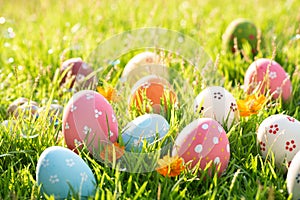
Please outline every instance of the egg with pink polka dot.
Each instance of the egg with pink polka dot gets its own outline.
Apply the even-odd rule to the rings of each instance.
[[[73,149],[80,146],[84,143],[88,148],[91,153],[98,155],[99,145],[102,143],[100,142],[107,143],[107,141],[115,142],[118,137],[118,124],[116,116],[112,107],[108,101],[100,94],[94,91],[90,90],[82,90],[82,91],[75,93],[73,97],[69,100],[68,104],[64,107],[62,130],[68,148]]]
[[[281,114],[276,114],[278,115],[273,115],[265,119],[260,125],[257,132],[257,140],[262,156],[267,159],[270,159],[272,154],[274,154],[275,163],[277,167],[284,169],[288,166],[295,155],[300,149],[300,133],[299,135],[300,127],[300,122],[294,118],[290,116]]]
[[[200,169],[204,170],[209,163],[214,163],[210,167],[211,170],[213,166],[218,170],[218,174],[221,175],[226,169],[228,165],[230,157],[230,147],[228,139],[226,133],[220,124],[216,121],[210,118],[200,118],[187,125],[187,126],[181,131],[176,139],[173,147],[172,156],[178,156],[183,158],[185,163],[191,162],[190,168],[194,167],[200,161]]]
[[[194,112],[196,113],[200,113],[203,117],[207,117],[212,118],[216,120],[221,124],[227,126],[227,128],[231,128],[233,124],[239,120],[239,112],[238,110],[236,101],[232,94],[224,88],[219,86],[212,86],[206,88],[198,94],[198,95],[194,101]]]
[[[273,99],[276,99],[281,96],[284,101],[289,100],[292,94],[292,87],[291,82],[289,76],[285,71],[280,64],[275,61],[268,59],[264,58],[260,58],[252,63],[247,70],[244,79],[244,84],[245,88],[248,92],[252,92],[256,88],[260,88],[260,93],[264,94],[269,91]]]

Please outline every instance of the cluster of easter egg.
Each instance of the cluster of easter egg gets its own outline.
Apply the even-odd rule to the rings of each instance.
[[[262,156],[267,159],[271,158],[273,156],[276,166],[280,168],[285,172],[288,168],[287,177],[287,186],[288,192],[293,194],[293,199],[300,199],[300,135],[298,134],[300,127],[300,122],[296,119],[290,116],[282,114],[277,114],[268,117],[261,123],[257,131],[257,140]],[[246,72],[244,80],[244,84],[246,92],[250,92],[256,89],[262,94],[269,94],[274,99],[281,97],[283,101],[287,102],[291,99],[292,93],[292,86],[289,76],[285,71],[280,64],[273,60],[264,58],[260,58],[251,64]],[[257,54],[259,31],[253,23],[245,19],[237,19],[230,24],[223,35],[223,44],[225,49],[234,52],[242,50],[245,43],[249,44],[253,55]]]

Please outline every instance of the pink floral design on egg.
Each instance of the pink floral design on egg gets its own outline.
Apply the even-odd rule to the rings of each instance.
[[[100,94],[94,91],[88,90],[82,90],[74,95],[69,101],[64,110],[63,119],[62,131],[64,135],[66,143],[69,149],[73,149],[77,146],[83,142],[88,146],[90,151],[97,149],[101,141],[106,143],[109,139],[112,143],[116,141],[118,136],[118,124],[112,107],[106,99]]]
[[[211,162],[215,164],[217,168],[220,167],[220,170],[218,171],[219,175],[224,172],[227,167],[230,157],[230,148],[228,139],[226,133],[220,124],[216,121],[210,118],[201,118],[194,121],[185,127],[179,134],[175,141],[172,153],[173,156],[177,155],[183,158],[186,163],[191,161],[191,167],[194,167],[200,161],[200,168],[205,169],[206,165]]]
[[[266,85],[270,91],[270,93],[274,99],[278,98],[281,94],[283,100],[287,100],[291,97],[292,93],[292,87],[291,82],[288,75],[282,67],[282,66],[275,61],[271,61],[270,59],[262,58],[257,60],[251,64],[246,72],[244,80],[245,89],[251,91],[260,84],[261,86],[261,93],[266,93]]]

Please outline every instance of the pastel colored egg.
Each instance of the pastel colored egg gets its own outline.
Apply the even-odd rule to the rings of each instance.
[[[95,195],[96,181],[91,169],[89,167],[80,157],[69,149],[57,146],[52,146],[43,151],[38,161],[36,171],[36,176],[37,184],[41,186],[41,193],[49,196],[52,195],[57,199],[65,199],[74,196],[78,195],[83,198],[91,197]]]
[[[225,49],[234,53],[237,50],[241,50],[245,44],[246,43],[250,44],[252,54],[255,55],[257,54],[257,45],[258,41],[257,39],[258,31],[255,25],[250,21],[246,19],[236,19],[230,23],[223,35],[223,46]],[[236,39],[238,49],[235,48],[235,44],[234,40]]]
[[[177,97],[174,91],[168,81],[158,76],[154,75],[150,75],[145,77],[141,79],[133,86],[129,100],[129,110],[135,108],[139,111],[151,112],[151,108],[154,113],[160,114],[162,111],[166,112],[168,108],[168,105],[173,105],[177,102]],[[164,103],[164,110],[162,110],[163,106]]]
[[[292,199],[297,200],[295,199],[300,199],[300,152],[299,153],[298,151],[292,160],[287,173],[287,177],[286,179],[287,185],[287,189],[289,194],[292,194]]]
[[[212,86],[206,88],[198,94],[198,95],[194,101],[194,112],[196,113],[200,113],[205,117],[212,118],[216,120],[221,124],[223,124],[227,126],[227,128],[230,128],[234,123],[235,122],[239,120],[239,114],[236,101],[232,94],[224,88],[219,86]]]
[[[260,146],[261,153],[264,158],[269,158],[274,154],[275,163],[279,168],[286,169],[286,165],[289,165],[291,161],[295,155],[300,149],[300,134],[297,133],[300,131],[300,122],[292,117],[286,115],[280,114],[276,114],[278,115],[273,115],[265,119],[260,125],[257,132],[257,141]]]
[[[21,97],[12,102],[9,106],[7,110],[8,115],[11,115],[15,117],[16,118],[18,118],[21,113],[25,116],[30,113],[33,115],[36,113],[39,108],[38,105],[38,103],[34,101],[29,101],[27,98]]]
[[[144,67],[146,66],[150,68],[156,65],[160,64],[160,57],[156,53],[146,51],[148,52],[143,52],[136,55],[131,59],[129,61],[124,68],[122,75],[122,78],[125,79],[131,83],[129,84],[133,84],[137,81],[142,77],[149,74],[145,74],[145,70],[146,71]],[[152,72],[155,72],[159,74],[164,72],[160,70],[163,70],[163,68],[160,69],[157,69]]]
[[[100,94],[94,91],[88,90],[82,90],[82,91],[75,93],[73,97],[69,101],[64,110],[63,116],[62,131],[64,135],[65,141],[69,149],[74,149],[82,144],[86,144],[90,152],[95,155],[99,154],[98,150],[100,150],[100,143],[103,142],[107,143],[108,141],[115,142],[118,137],[118,123],[114,112],[112,107],[108,101]]]
[[[179,134],[177,138],[175,139],[175,143],[173,147],[172,156],[178,156],[183,158],[186,163],[191,162],[190,168],[194,167],[198,163],[200,162],[200,169],[204,170],[209,163],[213,163],[217,170],[219,175],[226,170],[230,157],[230,148],[228,139],[226,133],[220,124],[216,121],[210,118],[200,118],[187,125]]]
[[[283,100],[287,100],[291,97],[292,93],[292,87],[291,82],[289,76],[282,67],[282,66],[275,61],[269,60],[271,59],[262,58],[255,61],[250,65],[245,74],[244,81],[244,85],[246,90],[250,92],[255,88],[260,86],[260,93],[264,94],[269,90],[273,98],[276,99],[281,96]]]
[[[168,132],[169,130],[169,125],[167,121],[163,116],[156,114],[146,114],[136,118],[127,124],[127,125],[123,130],[122,138],[125,145],[126,150],[129,151],[141,151],[143,146],[144,141],[145,141],[150,145],[155,143],[162,139]]]
[[[69,82],[68,81],[68,80],[73,79],[70,83],[70,88],[77,87],[82,87],[86,88],[94,86],[97,82],[95,75],[93,75],[93,69],[86,63],[80,58],[72,58],[63,62],[60,68],[60,74],[65,74],[62,79],[60,85],[64,85]]]

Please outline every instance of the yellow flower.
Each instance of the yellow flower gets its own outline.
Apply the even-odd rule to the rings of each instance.
[[[110,162],[113,162],[114,156],[115,153],[115,158],[116,160],[122,157],[123,156],[125,147],[124,146],[120,146],[117,142],[114,143],[106,144],[102,151],[100,152],[100,156],[102,160],[106,160]]]
[[[238,108],[240,112],[240,116],[249,116],[255,114],[257,114],[259,110],[261,110],[265,103],[266,103],[267,99],[264,95],[260,95],[258,98],[255,94],[251,94],[246,96],[246,99],[242,100],[238,100],[237,102]]]
[[[167,155],[160,159],[158,161],[158,166],[156,169],[156,171],[160,174],[164,176],[173,177],[178,176],[185,168],[183,164],[183,160],[182,158],[177,156],[173,157]]]
[[[117,96],[117,92],[116,91],[113,87],[109,85],[110,86],[104,87],[98,86],[97,89],[98,93],[99,93],[103,96],[109,101],[115,101]]]

